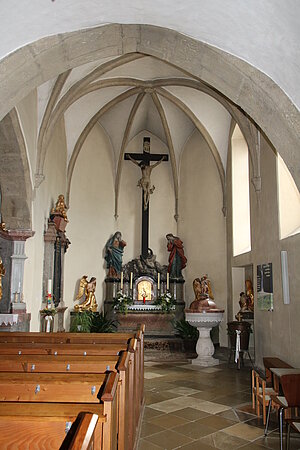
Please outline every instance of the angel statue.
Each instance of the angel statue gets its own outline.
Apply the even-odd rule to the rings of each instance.
[[[80,300],[85,295],[85,300],[81,304],[77,304],[74,308],[76,312],[89,311],[96,312],[98,307],[96,300],[95,294],[96,284],[96,278],[92,277],[88,282],[86,274],[81,278],[77,297],[76,295],[76,300]]]

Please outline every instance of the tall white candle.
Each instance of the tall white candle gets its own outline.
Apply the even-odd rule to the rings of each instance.
[[[169,288],[169,272],[167,272],[167,291]]]
[[[130,289],[132,289],[133,283],[133,274],[131,271],[130,276]]]
[[[48,295],[50,294],[51,296],[52,292],[52,280],[50,279],[48,279],[48,291],[47,289]]]
[[[16,292],[20,293],[21,288],[21,284],[19,281],[18,287],[18,291]]]
[[[160,273],[158,273],[158,279],[157,283],[158,285],[158,289],[160,289]]]
[[[123,270],[121,273],[121,289],[123,289]]]

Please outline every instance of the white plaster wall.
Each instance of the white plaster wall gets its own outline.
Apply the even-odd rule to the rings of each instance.
[[[104,296],[104,281],[106,272],[105,268],[103,251],[107,240],[115,230],[114,225],[114,178],[111,146],[102,128],[97,124],[91,131],[82,148],[75,166],[72,179],[70,193],[70,208],[68,212],[69,223],[67,227],[67,235],[71,244],[65,256],[65,269],[64,300],[68,308],[66,316],[66,330],[69,326],[69,313],[74,307],[74,300],[77,294],[80,278],[86,274],[90,279],[93,275],[97,279],[96,296],[97,301],[101,309]]]
[[[223,0],[187,0],[183,3],[170,0],[149,2],[145,0],[137,2],[130,0],[118,0],[113,3],[93,0],[66,0],[42,2],[38,0],[2,0],[0,6],[1,22],[0,59],[16,49],[45,36],[78,29],[96,26],[107,23],[145,23],[173,29],[201,41],[206,42],[237,56],[247,61],[267,74],[278,83],[296,104],[300,104],[299,84],[300,78],[298,63],[299,59],[300,5],[299,0],[271,1],[249,0],[248,2],[228,0],[225,5]]]
[[[26,241],[25,253],[28,257],[25,263],[24,280],[24,294],[28,312],[31,312],[31,331],[40,331],[40,320],[39,311],[42,306],[42,284],[43,272],[44,250],[44,232],[51,209],[54,205],[60,193],[65,194],[66,184],[66,144],[64,122],[62,119],[57,125],[53,132],[52,137],[47,152],[44,169],[45,180],[36,191],[32,210],[33,217],[32,228],[36,235]]]
[[[29,164],[31,181],[33,186],[34,181],[34,177],[36,165],[36,154],[37,132],[37,119],[38,115],[37,106],[37,92],[35,88],[31,93],[20,102],[16,107],[19,117],[20,123],[24,137]]]
[[[272,262],[273,268],[274,309],[272,312],[255,309],[255,332],[256,356],[258,364],[262,365],[262,357],[268,355],[275,355],[296,367],[300,365],[300,336],[299,319],[300,315],[299,294],[299,284],[300,280],[299,271],[300,258],[299,253],[300,235],[279,241],[279,234],[277,190],[276,186],[276,155],[263,139],[261,158],[262,190],[257,203],[254,192],[251,201],[251,212],[255,247],[253,252],[254,272],[258,263]],[[288,250],[288,257],[290,292],[291,303],[287,306],[283,304],[280,255],[280,250]]]
[[[217,306],[226,309],[227,292],[226,249],[226,223],[222,211],[222,192],[220,180],[214,160],[205,141],[199,132],[195,132],[186,144],[182,158],[180,171],[179,214],[178,235],[183,241],[188,262],[187,267],[184,271],[186,300],[187,307],[194,299],[192,283],[195,278],[207,274],[211,280],[212,288]],[[226,325],[226,312],[224,313],[225,320],[220,324],[220,344],[227,346]]]

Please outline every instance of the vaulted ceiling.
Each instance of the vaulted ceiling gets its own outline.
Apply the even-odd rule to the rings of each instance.
[[[68,195],[74,167],[79,153],[89,133],[97,122],[104,129],[110,140],[115,168],[115,190],[118,197],[120,177],[124,160],[123,155],[130,147],[130,141],[143,131],[153,134],[168,148],[172,170],[176,198],[178,193],[178,176],[182,152],[187,141],[194,131],[198,130],[205,138],[213,155],[223,189],[225,177],[227,158],[228,141],[233,108],[222,95],[217,93],[194,77],[174,66],[155,58],[138,53],[130,53],[123,56],[111,59],[107,58],[77,67],[38,87],[38,120],[39,124],[37,153],[36,186],[40,182],[49,141],[59,119],[64,116],[67,146]]]

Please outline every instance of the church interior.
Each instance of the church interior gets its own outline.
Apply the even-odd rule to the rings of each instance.
[[[238,421],[228,409],[251,401],[250,367],[264,370],[266,357],[278,358],[294,369],[300,366],[300,271],[300,161],[299,30],[300,6],[297,0],[282,2],[187,1],[181,4],[167,0],[162,2],[126,1],[114,3],[72,0],[32,1],[0,1],[1,20],[0,63],[0,156],[0,331],[38,332],[45,331],[69,332],[72,322],[85,308],[79,306],[83,298],[90,311],[104,313],[112,320],[118,318],[118,332],[133,333],[145,322],[145,383],[146,405],[139,449],[243,448],[248,449],[278,448],[278,437],[264,441],[254,415],[243,409],[238,413],[257,431],[225,434],[222,430]],[[208,320],[212,307],[214,319],[213,350],[200,367],[187,368],[187,353],[179,361],[166,363],[165,343],[176,346],[174,322],[200,314]],[[244,321],[251,324],[249,349],[242,370],[227,367],[227,353],[232,351],[229,323]],[[224,381],[228,397],[223,410],[192,407],[194,400],[222,402],[222,395],[212,391]],[[116,313],[117,293],[130,297],[129,311]],[[196,421],[200,431],[206,427],[219,436],[215,439],[186,430]],[[158,314],[158,302],[166,301],[168,291],[175,305]],[[174,397],[191,395],[183,409],[174,407]],[[192,309],[199,300],[208,299],[207,307]],[[171,436],[164,432],[176,428],[183,440]],[[221,365],[211,366],[215,349]],[[57,314],[48,318],[48,302]],[[218,413],[217,424],[207,417]],[[292,450],[300,445],[292,439]],[[200,282],[199,299],[195,280]]]

